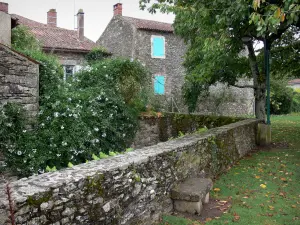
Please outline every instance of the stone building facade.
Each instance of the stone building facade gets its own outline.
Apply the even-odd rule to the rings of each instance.
[[[184,68],[182,64],[186,48],[182,39],[175,35],[171,24],[122,16],[122,4],[119,3],[114,6],[114,16],[97,42],[97,44],[102,46],[114,55],[117,56],[128,57],[139,60],[151,70],[154,91],[159,100],[161,100],[167,106],[171,106],[172,101],[180,103],[181,89],[184,79]],[[163,47],[163,54],[160,56],[155,55],[155,38],[161,39]],[[161,90],[157,92],[155,89],[155,85],[161,86]],[[159,75],[160,80],[156,79]]]
[[[114,6],[114,15],[101,36],[96,43],[104,47],[116,56],[129,57],[133,59],[138,59],[150,69],[152,74],[153,88],[157,98],[157,103],[164,106],[162,109],[168,111],[175,111],[186,112],[187,108],[184,104],[182,93],[182,86],[184,82],[185,70],[182,64],[184,60],[184,56],[187,48],[183,40],[174,34],[174,30],[171,24],[122,16],[122,4],[119,3]],[[204,99],[200,99],[196,112],[203,114],[234,115],[240,115],[253,114],[253,105],[254,101],[253,90],[249,89],[242,89],[234,87],[229,88],[224,85],[218,84],[210,88],[211,97]],[[153,38],[158,37],[163,38],[164,54],[161,58],[153,56],[154,46]],[[157,93],[155,85],[162,80],[163,86],[163,91]],[[157,74],[161,80],[156,80]],[[250,81],[242,81],[250,83]]]
[[[14,51],[8,47],[4,45],[0,44],[0,105],[4,104],[8,102],[20,103],[27,110],[30,117],[34,117],[37,115],[39,106],[38,100],[39,94],[39,63],[33,60]]]
[[[11,17],[8,13],[8,5],[9,4],[0,2],[0,43],[9,46],[11,45]]]

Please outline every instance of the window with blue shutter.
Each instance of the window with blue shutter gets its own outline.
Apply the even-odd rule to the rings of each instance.
[[[154,84],[154,93],[159,95],[163,95],[165,92],[165,77],[160,75],[156,75],[155,77]]]
[[[153,36],[151,37],[152,45],[152,58],[165,58],[165,38],[162,36]]]

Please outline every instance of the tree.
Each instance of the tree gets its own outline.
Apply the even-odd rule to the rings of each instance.
[[[156,3],[152,3],[151,0],[140,0],[140,8],[145,9],[150,3],[149,12],[154,13],[158,10],[165,13],[173,12],[176,15],[174,25],[175,33],[182,37],[185,41],[188,47],[184,64],[187,71],[186,81],[184,87],[184,96],[189,106],[189,110],[194,110],[200,94],[207,94],[209,86],[217,82],[221,82],[230,85],[243,88],[253,88],[255,97],[255,113],[257,118],[265,120],[266,84],[266,77],[255,53],[254,44],[260,41],[266,41],[268,50],[273,42],[279,39],[288,30],[292,27],[299,27],[299,17],[300,11],[299,0],[236,0],[232,1],[222,0],[207,1],[205,0],[161,0]],[[253,85],[240,86],[236,83],[240,77],[249,77],[253,78]],[[246,45],[248,53],[248,58],[241,55]]]

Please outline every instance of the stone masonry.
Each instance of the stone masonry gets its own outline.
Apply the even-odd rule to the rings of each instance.
[[[228,166],[236,162],[250,150],[255,147],[255,137],[258,121],[253,118],[213,129],[203,134],[193,134],[124,154],[109,158],[91,162],[52,173],[47,173],[26,178],[11,183],[15,205],[16,224],[41,225],[78,224],[82,225],[127,224],[153,224],[158,220],[162,213],[167,213],[173,211],[173,204],[170,198],[170,192],[173,187],[180,182],[191,177],[203,177],[205,172],[212,177],[223,172]],[[11,224],[7,221],[8,215],[8,202],[2,186],[0,194],[0,224]]]
[[[1,44],[0,45],[0,104],[4,104],[8,102],[12,102],[19,103],[27,110],[30,117],[37,115],[39,106],[38,102],[39,94],[39,64],[35,61],[14,51],[11,49]]]

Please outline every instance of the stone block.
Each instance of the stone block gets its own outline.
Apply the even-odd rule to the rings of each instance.
[[[201,201],[212,188],[213,184],[211,179],[207,178],[190,178],[176,186],[172,189],[171,194],[171,198],[174,200],[183,200],[192,202],[196,202]]]
[[[174,209],[179,212],[186,212],[192,214],[201,214],[201,213],[203,206],[201,201],[194,202],[182,200],[174,200]]]
[[[259,123],[261,124],[258,124],[257,137],[257,144],[261,146],[266,146],[271,144],[271,125],[263,124]]]

